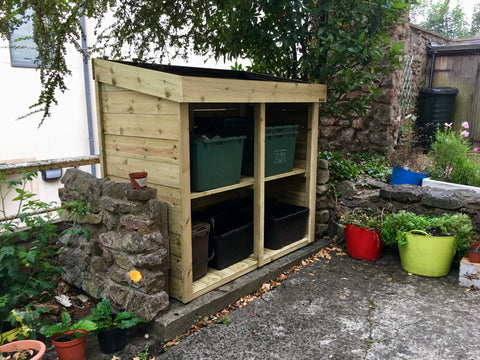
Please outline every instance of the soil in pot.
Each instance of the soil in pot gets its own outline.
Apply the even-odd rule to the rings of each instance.
[[[25,360],[30,360],[34,358],[38,353],[38,351],[33,349],[21,349],[11,352],[2,352],[1,355],[3,356],[2,360],[20,360],[18,359]]]
[[[3,357],[3,360],[15,360],[19,359],[26,360],[40,360],[45,353],[46,347],[44,343],[40,341],[34,340],[22,340],[18,341],[14,341],[10,343],[0,346],[0,353]]]

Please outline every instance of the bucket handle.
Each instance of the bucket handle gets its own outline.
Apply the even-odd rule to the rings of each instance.
[[[427,236],[431,236],[428,233],[422,230],[412,230],[407,233],[414,234]]]

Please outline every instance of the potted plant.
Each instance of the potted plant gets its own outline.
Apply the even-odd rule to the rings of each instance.
[[[97,325],[92,321],[86,318],[81,319],[77,322],[72,324],[70,313],[62,312],[62,322],[52,325],[45,325],[40,329],[40,333],[48,337],[51,337],[52,342],[56,349],[59,360],[85,360],[85,350],[86,340],[88,332],[96,329]]]
[[[472,229],[471,219],[465,214],[457,213],[452,215],[446,214],[439,216],[424,216],[402,210],[398,212],[386,215],[382,224],[381,230],[382,240],[385,245],[398,246],[402,266],[404,270],[419,275],[433,277],[439,277],[448,275],[455,254],[461,259],[470,245]]]
[[[357,210],[342,216],[342,220],[345,225],[345,234],[347,253],[350,257],[361,260],[375,261],[379,259],[383,248],[380,234],[378,230],[381,222],[381,217],[378,215],[373,215],[361,210]]]
[[[470,247],[468,249],[468,253],[469,261],[472,262],[476,263],[480,263],[480,236],[476,235],[472,235]]]
[[[134,326],[144,320],[134,315],[133,313],[124,311],[113,314],[110,302],[109,300],[104,298],[102,301],[97,304],[97,307],[92,309],[91,315],[87,317],[90,320],[95,323],[98,332],[97,336],[100,348],[103,353],[108,354],[114,353],[123,349],[126,345],[126,329]]]
[[[0,359],[9,360],[19,359],[26,360],[41,360],[46,350],[46,346],[43,342],[36,340],[20,340],[5,344],[0,346]]]

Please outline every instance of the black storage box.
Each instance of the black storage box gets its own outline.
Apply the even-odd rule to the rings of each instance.
[[[280,202],[268,199],[266,205],[264,243],[264,247],[275,250],[302,239],[305,235],[307,220],[309,212],[309,208]]]
[[[209,263],[210,266],[218,270],[223,269],[247,257],[253,253],[253,206],[240,208],[236,207],[232,207],[211,216],[210,247],[214,254],[213,258]]]
[[[208,222],[200,221],[192,221],[192,263],[193,281],[195,281],[206,275],[208,268],[208,263],[209,259],[208,255],[209,247],[209,243],[210,225]]]

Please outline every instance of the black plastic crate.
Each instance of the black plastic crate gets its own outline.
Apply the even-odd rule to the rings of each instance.
[[[241,208],[235,207],[229,209],[216,214],[211,217],[210,247],[214,254],[213,258],[208,265],[218,270],[223,269],[247,257],[253,253],[253,207],[245,207]]]
[[[302,239],[305,235],[306,226],[309,212],[309,208],[280,202],[273,200],[268,200],[266,205],[265,218],[264,247],[275,250]]]

